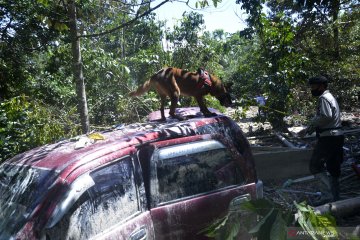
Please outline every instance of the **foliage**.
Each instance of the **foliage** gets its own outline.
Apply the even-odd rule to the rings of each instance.
[[[26,96],[22,95],[22,96],[12,98],[1,103],[0,104],[0,147],[1,151],[0,156],[0,162],[16,154],[38,146],[58,140],[64,137],[78,134],[78,127],[71,124],[76,116],[73,112],[62,113],[57,110],[36,101],[32,101]]]
[[[2,1],[0,8],[1,15],[0,34],[0,98],[9,98],[26,93],[30,86],[26,80],[27,78],[37,74],[38,70],[35,66],[31,64],[32,58],[36,58],[36,54],[42,52],[48,45],[53,45],[55,40],[59,37],[59,32],[53,27],[47,27],[46,20],[41,16],[46,15],[51,16],[54,12],[61,13],[58,9],[47,8],[35,1],[21,0],[12,0],[8,1]]]
[[[297,211],[295,215],[289,210],[277,204],[265,199],[258,199],[243,203],[238,209],[233,209],[223,218],[216,220],[209,226],[200,233],[212,238],[227,240],[236,239],[239,233],[242,223],[240,219],[244,219],[244,215],[248,212],[254,213],[260,217],[260,219],[255,226],[250,226],[249,231],[250,234],[258,239],[271,239],[276,240],[287,239],[287,229],[291,226],[299,226],[311,236],[313,240],[320,239],[330,239],[329,235],[338,239],[338,233],[336,229],[336,222],[334,217],[329,214],[318,214],[314,212],[313,208],[305,203],[294,203]],[[293,225],[294,220],[299,225]],[[323,232],[325,234],[314,234]]]
[[[204,97],[204,101],[205,101],[207,107],[213,108],[220,111],[221,112],[225,112],[226,108],[222,106],[221,105],[219,101],[214,97],[209,95],[208,95]],[[198,104],[194,98],[190,98],[189,101],[181,101],[180,99],[180,107],[193,106],[197,107],[198,105]]]
[[[70,105],[73,105],[76,101],[75,96],[76,96],[71,73],[71,70],[66,63],[71,62],[69,47],[69,45],[59,41],[57,46],[48,46],[46,50],[38,54],[32,58],[33,66],[37,68],[37,74],[32,74],[27,77],[28,88],[26,93],[34,99],[36,99],[56,108],[66,108]]]
[[[297,208],[297,221],[301,227],[309,233],[313,239],[329,239],[338,238],[338,234],[336,228],[336,222],[335,218],[328,213],[322,215],[316,214],[312,208],[303,203],[297,204],[296,202],[294,203]],[[319,234],[315,234],[314,232],[323,233],[323,235]]]
[[[284,127],[283,118],[296,112],[306,116],[310,115],[314,109],[314,100],[308,92],[306,79],[312,75],[327,74],[331,79],[330,89],[338,99],[342,109],[349,110],[358,106],[360,57],[360,13],[357,0],[341,2],[339,11],[336,15],[336,0],[322,1],[309,1],[241,0],[237,1],[247,13],[248,29],[232,34],[219,30],[212,32],[205,31],[204,19],[201,14],[193,12],[185,12],[173,29],[164,29],[164,23],[156,20],[155,14],[149,14],[116,31],[90,38],[85,37],[117,27],[150,9],[150,4],[137,5],[140,1],[84,1],[76,1],[84,77],[90,121],[93,126],[105,126],[137,120],[142,120],[150,111],[158,109],[158,99],[154,92],[135,99],[128,98],[128,92],[136,86],[142,83],[162,67],[171,66],[183,68],[193,71],[201,66],[224,81],[233,83],[231,94],[236,101],[237,109],[236,115],[239,120],[245,116],[239,109],[245,110],[254,103],[253,98],[260,92],[268,97],[267,105],[270,121],[274,127]],[[61,126],[68,124],[67,129],[76,129],[80,122],[74,111],[78,104],[73,76],[71,45],[68,33],[68,17],[64,1],[57,2],[44,0],[28,1],[5,1],[0,7],[4,17],[0,25],[0,100],[5,102],[22,95],[31,96],[30,104],[35,104],[48,113],[43,116],[54,114],[72,121],[62,121]],[[207,1],[197,0],[197,7],[219,4],[219,0]],[[180,106],[196,105],[195,100],[181,97]],[[207,97],[209,107],[221,108],[217,100]],[[36,131],[37,125],[33,123],[31,131]],[[16,145],[11,137],[8,144]]]
[[[201,14],[193,12],[188,13],[184,11],[183,17],[180,21],[179,25],[175,25],[173,32],[167,32],[166,39],[173,44],[173,50],[171,62],[171,66],[186,69],[193,70],[194,66],[196,68],[201,66],[206,61],[202,61],[203,56],[202,51],[204,49],[201,45],[201,41],[199,35],[200,31],[204,28],[204,22],[203,17]]]
[[[135,84],[145,81],[149,75],[155,73],[160,68],[161,54],[161,39],[162,33],[159,26],[154,23],[153,15],[138,23],[131,29],[124,29],[119,36],[102,39],[95,42],[89,41],[83,41],[83,45],[90,50],[83,53],[85,74],[87,86],[87,93],[89,108],[89,113],[91,122],[96,125],[110,125],[119,122],[124,122],[124,116],[134,116],[135,110],[130,106],[135,104],[129,102],[128,93]],[[126,118],[126,122],[130,121],[135,118]],[[148,101],[144,101],[145,106]],[[141,105],[141,103],[136,104]]]
[[[332,81],[329,87],[338,98],[342,108],[349,109],[355,105],[347,103],[356,101],[354,86],[359,83],[358,64],[348,64],[349,59],[358,59],[360,54],[348,54],[348,46],[342,41],[352,37],[351,48],[358,49],[359,38],[351,34],[358,32],[359,28],[354,26],[359,22],[359,12],[356,7],[357,1],[340,2],[336,0],[319,2],[315,1],[253,1],[241,0],[236,2],[249,14],[247,20],[248,28],[240,32],[240,36],[258,43],[251,48],[253,54],[248,57],[240,58],[251,64],[238,64],[242,68],[252,66],[258,71],[251,74],[251,70],[246,69],[252,79],[253,83],[244,84],[247,86],[253,86],[269,96],[267,105],[270,109],[269,120],[274,128],[284,128],[283,116],[297,112],[308,113],[309,104],[313,104],[308,94],[304,94],[306,87],[306,79],[311,76],[322,74],[329,76]],[[244,73],[234,72],[239,76]],[[247,89],[249,94],[252,89]],[[263,9],[266,4],[267,10]]]
[[[286,17],[282,12],[275,14],[269,19],[265,18],[262,21],[264,28],[261,38],[261,45],[262,47],[261,56],[266,60],[263,65],[265,74],[259,79],[265,91],[269,97],[267,101],[267,104],[270,110],[269,113],[269,120],[273,127],[278,128],[276,127],[282,128],[282,121],[278,121],[285,117],[280,112],[287,112],[289,106],[288,104],[293,81],[298,77],[301,71],[300,67],[302,63],[300,54],[296,52],[295,48],[293,47],[294,35],[295,35],[294,30],[291,24],[291,19],[286,18]]]
[[[134,100],[129,98],[128,96],[121,95],[117,104],[117,111],[120,113],[118,117],[120,123],[127,123],[137,121],[139,122],[144,120],[145,118],[150,112],[159,110],[160,106],[160,102],[157,94],[153,92],[149,92],[148,94],[144,96],[136,97]]]
[[[205,0],[200,0],[198,1],[197,1],[195,6],[197,7],[195,8],[203,8],[207,6],[209,6],[209,1]],[[217,7],[217,4],[223,1],[221,0],[212,0],[214,6]]]

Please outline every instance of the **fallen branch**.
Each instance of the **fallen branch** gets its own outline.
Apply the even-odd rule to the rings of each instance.
[[[345,135],[348,134],[356,133],[360,133],[360,128],[356,128],[358,129],[346,130],[343,131]]]
[[[279,133],[277,132],[276,131],[275,135],[282,143],[288,147],[293,148],[298,148],[298,147],[294,145],[294,144],[289,141]]]
[[[286,189],[280,189],[280,191],[290,193],[301,194],[310,195],[321,196],[321,192],[314,192],[302,191],[298,190]]]
[[[295,179],[289,179],[283,184],[283,188],[285,188],[289,186],[294,183],[299,183],[312,180],[315,178],[314,175],[310,175],[308,176],[307,176]]]
[[[261,136],[255,136],[247,137],[248,140],[254,140],[261,139],[272,138],[275,136],[271,135],[263,135]]]
[[[356,198],[352,198],[335,202],[328,203],[314,208],[315,211],[321,214],[328,213],[330,213],[336,216],[341,217],[349,216],[354,215],[358,212],[360,212],[360,197],[354,197]]]

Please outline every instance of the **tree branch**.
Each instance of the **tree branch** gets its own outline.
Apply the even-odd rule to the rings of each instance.
[[[137,13],[136,15],[133,19],[118,26],[109,30],[104,31],[99,33],[94,34],[82,35],[78,36],[81,38],[85,38],[99,37],[107,34],[112,33],[116,31],[131,25],[132,24],[139,19],[149,14],[164,4],[170,1],[171,0],[165,0],[153,8],[151,8],[143,13],[139,15]]]
[[[7,23],[5,27],[2,31],[1,39],[5,39],[5,37],[7,34],[8,29],[11,27],[12,27],[12,19],[9,19],[8,25]]]

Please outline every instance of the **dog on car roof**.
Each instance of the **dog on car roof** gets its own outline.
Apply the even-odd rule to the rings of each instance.
[[[181,119],[181,117],[175,115],[175,111],[180,95],[191,96],[195,98],[199,106],[201,111],[206,117],[211,116],[215,116],[216,114],[209,111],[204,102],[204,96],[209,94],[217,98],[222,106],[229,107],[233,104],[228,90],[232,85],[225,86],[220,79],[215,76],[210,74],[202,68],[199,68],[196,72],[192,72],[177,68],[168,67],[162,69],[156,73],[148,80],[134,91],[130,92],[130,96],[134,97],[142,95],[147,92],[153,87],[161,98],[161,106],[160,110],[161,114],[161,120],[165,120],[164,108],[167,97],[170,97],[171,103],[169,114],[171,117]]]

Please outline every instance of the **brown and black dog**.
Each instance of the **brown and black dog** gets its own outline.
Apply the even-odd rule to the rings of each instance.
[[[175,114],[175,109],[176,109],[180,94],[194,97],[198,103],[201,111],[205,116],[213,116],[217,114],[211,113],[206,106],[203,97],[208,94],[209,94],[217,98],[222,106],[229,107],[232,103],[230,95],[223,83],[216,77],[199,68],[197,72],[192,72],[177,68],[168,67],[162,69],[155,74],[146,82],[130,93],[131,97],[139,96],[149,91],[151,87],[155,88],[161,99],[161,119],[165,120],[164,108],[167,96],[169,96],[171,100],[171,104],[169,114],[171,117],[178,118]]]

